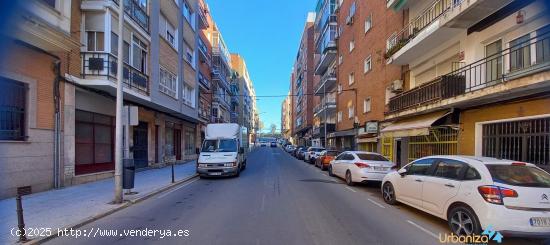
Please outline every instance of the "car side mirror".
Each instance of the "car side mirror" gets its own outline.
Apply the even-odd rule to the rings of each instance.
[[[405,176],[407,172],[407,169],[403,168],[401,169],[400,169],[396,172],[402,176]]]
[[[244,154],[244,147],[240,147],[239,152],[239,154]]]
[[[200,154],[200,148],[196,148],[196,152],[195,150],[196,154]]]

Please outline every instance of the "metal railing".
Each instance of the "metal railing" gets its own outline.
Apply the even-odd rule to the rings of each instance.
[[[324,97],[318,105],[314,107],[314,114],[316,114],[320,112],[325,109],[329,108],[329,106],[336,106],[336,99],[334,95],[332,96],[328,96]]]
[[[320,54],[324,54],[328,50],[335,50],[337,46],[336,41],[337,30],[338,26],[336,25],[328,25],[323,31],[320,38],[319,38],[317,46],[318,48],[317,52]]]
[[[0,140],[8,140],[21,141],[27,138],[26,132],[25,117],[27,109],[26,105],[28,85],[23,83],[2,77],[0,77],[0,86],[4,94],[0,98]]]
[[[327,72],[322,76],[321,77],[320,82],[314,87],[314,91],[318,91],[321,87],[328,83],[328,81],[332,79],[333,80],[337,79],[336,76],[336,74],[332,72]],[[329,92],[331,91],[326,91]]]
[[[402,29],[397,33],[393,35],[388,38],[386,53],[386,58],[388,58],[399,50],[404,46],[411,40],[421,31],[434,22],[445,13],[449,10],[456,6],[460,4],[464,0],[436,0],[427,8],[422,11],[417,17],[412,20]]]
[[[439,77],[429,82],[390,98],[389,105],[389,113],[395,112],[440,100],[450,98],[495,85],[505,82],[512,76],[527,75],[533,72],[539,72],[536,68],[545,69],[550,69],[550,33],[545,33],[519,44],[513,46],[498,53],[464,66],[445,75]]]
[[[82,67],[81,74],[83,78],[90,76],[103,77],[116,82],[117,76],[117,58],[113,55],[109,53],[99,52],[81,52],[81,57]],[[149,77],[145,74],[137,69],[125,63],[124,62],[123,71],[123,75],[124,85],[129,88],[133,89],[142,94],[149,95]]]

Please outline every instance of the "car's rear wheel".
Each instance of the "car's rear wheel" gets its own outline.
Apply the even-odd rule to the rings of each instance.
[[[332,165],[329,165],[328,170],[328,172],[329,176],[334,177],[335,176],[333,172]]]
[[[389,182],[387,182],[383,185],[382,190],[383,198],[386,203],[391,205],[395,205],[397,202],[395,194],[395,191],[393,185]]]
[[[351,172],[348,170],[346,173],[345,178],[346,183],[348,186],[352,186],[354,185],[354,181],[353,183]]]
[[[465,235],[480,234],[481,230],[481,226],[477,217],[474,211],[470,208],[464,205],[459,205],[452,208],[448,214],[448,223],[450,228],[453,233],[459,236],[461,235]]]

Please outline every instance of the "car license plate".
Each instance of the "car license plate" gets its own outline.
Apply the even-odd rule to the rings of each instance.
[[[531,226],[536,227],[550,227],[550,217],[532,217],[531,219],[530,217],[530,222]]]
[[[208,174],[213,175],[220,175],[223,173],[219,172],[211,172]]]
[[[386,171],[389,169],[386,167],[376,167],[375,165],[374,170],[377,171]]]

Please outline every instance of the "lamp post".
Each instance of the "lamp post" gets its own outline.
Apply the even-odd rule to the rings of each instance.
[[[123,144],[122,138],[123,130],[122,122],[123,106],[123,50],[124,10],[124,1],[119,1],[118,22],[118,28],[119,32],[118,45],[117,72],[116,108],[115,137],[115,187],[114,200],[113,202],[117,204],[122,203],[123,199],[122,180],[122,172],[123,168],[122,163],[123,154],[122,150]]]

